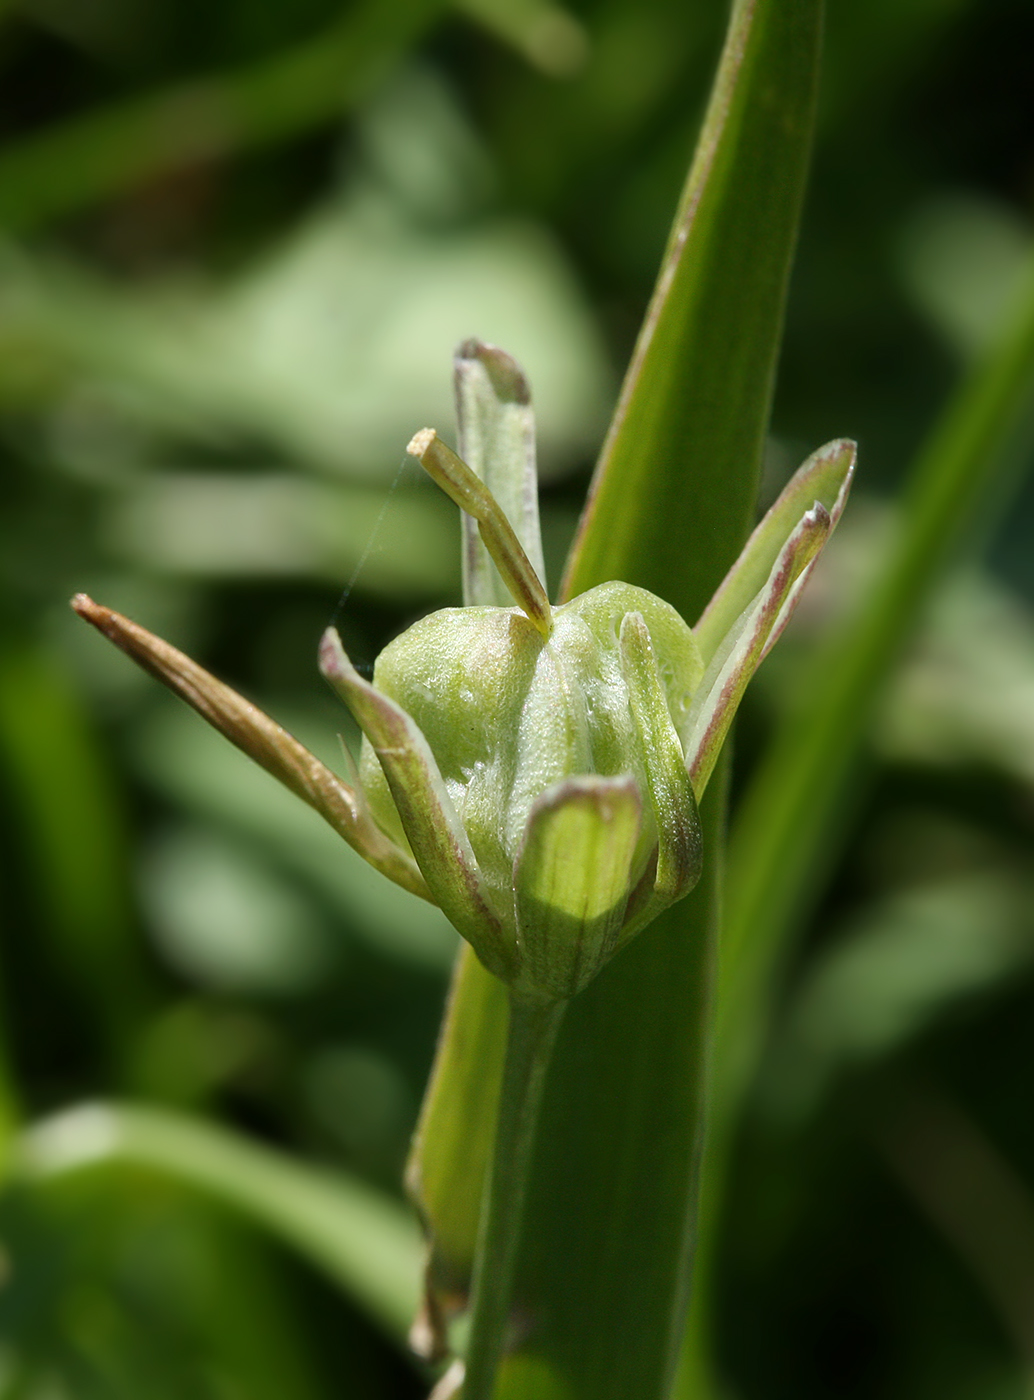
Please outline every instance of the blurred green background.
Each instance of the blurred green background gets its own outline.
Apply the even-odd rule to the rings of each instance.
[[[66,598],[81,588],[165,635],[267,709],[333,765],[355,733],[314,669],[318,635],[335,618],[351,653],[369,663],[388,639],[425,610],[459,601],[458,526],[453,508],[401,465],[409,435],[429,423],[452,435],[450,352],[469,334],[503,344],[529,371],[539,416],[547,559],[553,587],[673,214],[726,17],[719,0],[585,0],[564,10],[543,0],[359,0],[23,0],[0,15],[0,458],[0,724],[3,1106],[6,1131],[86,1099],[134,1099],[191,1111],[395,1193],[430,1059],[455,938],[441,917],[377,877],[309,813],[71,615]],[[1034,1387],[1034,484],[1025,486],[977,560],[960,561],[889,687],[845,843],[791,975],[738,1147],[723,1232],[717,1350],[732,1393],[763,1400],[813,1396],[1011,1400]],[[1034,244],[1034,5],[1022,0],[830,0],[822,113],[764,481],[770,499],[807,451],[836,434],[860,439],[858,494],[792,631],[759,678],[738,731],[740,783],[780,709],[793,704],[802,659],[873,577],[895,526],[894,490],[934,414],[1009,311]],[[362,1310],[282,1245],[182,1187],[141,1169],[18,1180],[0,1202],[0,1398],[24,1400],[360,1400],[423,1395],[425,1379]],[[1030,467],[1030,430],[1016,450],[1017,474]]]

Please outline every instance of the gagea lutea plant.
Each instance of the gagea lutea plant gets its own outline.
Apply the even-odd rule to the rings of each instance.
[[[493,1159],[480,1214],[466,1351],[439,1392],[490,1400],[511,1320],[514,1267],[543,1082],[559,1026],[569,1002],[667,907],[687,894],[701,876],[702,846],[698,807],[748,681],[784,628],[845,503],[855,461],[853,443],[834,441],[806,460],[756,529],[703,614],[692,628],[666,601],[631,583],[609,581],[553,606],[546,591],[538,517],[532,411],[526,380],[513,359],[496,347],[469,340],[455,359],[460,455],[429,428],[416,434],[407,450],[464,512],[464,605],[427,615],[388,645],[367,681],[350,661],[334,627],[322,637],[319,666],[364,733],[358,769],[346,783],[267,716],[164,641],[81,594],[72,601],[76,611],[198,710],[201,715],[316,810],[372,865],[407,890],[438,905],[484,965],[508,989],[509,1019]]]

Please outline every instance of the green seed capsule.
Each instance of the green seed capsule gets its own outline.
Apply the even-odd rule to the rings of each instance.
[[[483,598],[511,595],[516,605],[449,608],[421,620],[390,644],[376,662],[372,685],[357,674],[332,630],[324,637],[320,666],[352,710],[364,733],[359,775],[370,815],[403,856],[416,863],[432,895],[486,966],[526,997],[559,1000],[576,994],[627,940],[696,884],[702,863],[697,798],[706,783],[744,687],[782,629],[847,496],[854,445],[834,443],[807,462],[765,518],[700,622],[700,638],[666,602],[628,583],[608,582],[553,608],[531,557],[541,560],[532,458],[522,455],[530,424],[527,390],[514,364],[491,347],[464,358],[458,396],[482,478],[428,428],[415,435],[408,450],[467,515],[465,560]],[[499,483],[521,514],[516,526],[498,504],[488,479]]]
[[[426,739],[450,802],[465,831],[510,955],[521,968],[521,896],[525,886],[536,887],[541,926],[544,884],[537,867],[546,857],[536,842],[527,843],[530,818],[544,797],[555,808],[563,803],[564,783],[573,778],[622,780],[621,791],[634,794],[635,826],[618,851],[601,834],[617,823],[628,829],[627,799],[614,806],[613,784],[580,789],[570,798],[583,814],[564,838],[570,845],[580,831],[590,887],[610,889],[615,861],[626,863],[611,907],[591,913],[614,924],[600,959],[612,952],[641,881],[656,870],[660,822],[679,829],[664,832],[666,841],[686,848],[684,885],[696,878],[699,845],[695,806],[677,735],[704,671],[692,631],[668,604],[631,584],[607,583],[552,611],[551,633],[546,639],[520,609],[481,607],[442,610],[422,620],[390,644],[377,660],[373,686],[407,713]],[[621,644],[622,623],[629,613],[643,618],[651,647],[658,707],[677,755],[682,799],[666,813],[651,803],[647,742],[630,693],[641,687]],[[407,850],[409,841],[380,759],[368,737],[363,744],[360,772],[371,810],[383,829]],[[570,996],[599,964],[588,957],[585,969],[559,981]],[[558,911],[572,918],[571,899],[557,890]],[[596,863],[590,847],[602,840]],[[594,828],[586,812],[597,810]],[[594,868],[605,857],[609,869]]]

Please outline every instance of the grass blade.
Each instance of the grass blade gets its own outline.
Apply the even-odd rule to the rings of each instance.
[[[635,582],[667,598],[691,621],[696,619],[733,562],[752,518],[763,439],[767,426],[786,292],[810,151],[819,49],[821,6],[818,0],[737,0],[713,93],[656,287],[619,400],[564,582],[564,598],[613,577]]]
[[[418,1295],[420,1246],[416,1224],[402,1206],[381,1192],[341,1173],[321,1172],[213,1124],[165,1110],[92,1104],[66,1110],[34,1125],[17,1142],[14,1157],[14,1179],[33,1185],[84,1170],[127,1166],[151,1168],[238,1211],[296,1249],[324,1271],[396,1341],[403,1341]]]
[[[748,0],[735,6],[712,101],[657,288],[604,452],[564,586],[565,597],[613,577],[651,588],[695,619],[732,563],[749,529],[810,142],[817,74],[821,9],[820,0]],[[695,891],[641,936],[572,1004],[560,1034],[546,1092],[519,1277],[522,1316],[535,1320],[512,1366],[532,1354],[575,1400],[662,1396],[670,1383],[687,1292],[695,1210],[695,1166],[700,1146],[703,1077],[710,979],[717,925],[723,822],[723,782],[715,780],[703,802],[704,876]]]
[[[113,1077],[122,1073],[128,1047],[135,1043],[154,996],[144,960],[137,947],[129,898],[128,841],[118,795],[104,766],[102,754],[67,676],[41,650],[12,644],[0,651],[0,769],[13,833],[17,832],[19,860],[34,891],[31,921],[47,944],[47,963],[80,992],[95,1042]],[[9,1130],[14,1122],[11,1071],[0,1074],[0,1115]],[[9,927],[17,928],[22,920],[12,912]]]

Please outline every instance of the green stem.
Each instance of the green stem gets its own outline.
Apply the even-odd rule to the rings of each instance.
[[[526,998],[511,990],[507,1043],[492,1169],[482,1210],[472,1292],[471,1327],[463,1392],[464,1400],[490,1400],[508,1322],[530,1161],[546,1072],[567,1002]]]

